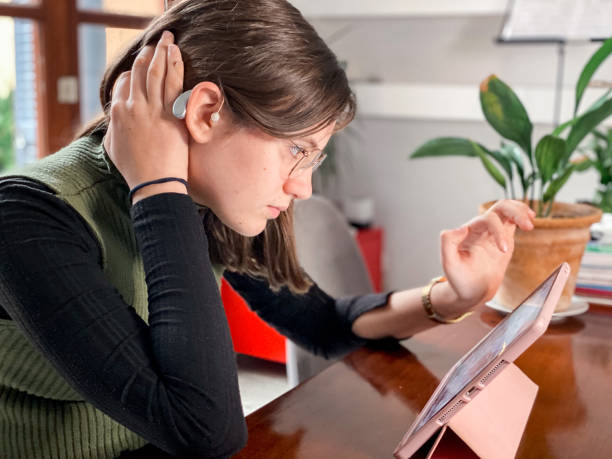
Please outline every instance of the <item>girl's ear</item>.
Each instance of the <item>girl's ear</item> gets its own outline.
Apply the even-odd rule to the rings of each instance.
[[[205,143],[209,141],[211,137],[213,127],[219,123],[221,116],[219,112],[223,104],[223,95],[220,89],[215,83],[209,82],[199,82],[192,90],[186,108],[185,123],[192,139],[197,143]]]

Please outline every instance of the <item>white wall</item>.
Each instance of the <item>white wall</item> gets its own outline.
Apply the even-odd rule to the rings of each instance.
[[[484,121],[472,120],[444,119],[444,113],[438,117],[386,119],[384,115],[361,115],[352,126],[358,135],[340,134],[338,145],[338,157],[342,165],[338,193],[344,196],[368,194],[375,198],[376,222],[386,228],[386,288],[393,289],[421,285],[432,277],[440,274],[438,235],[442,229],[456,226],[476,215],[478,203],[503,196],[501,190],[486,173],[476,159],[458,158],[407,160],[409,153],[426,140],[443,135],[468,136],[492,147],[498,146],[499,137]],[[492,72],[513,86],[554,89],[557,66],[557,48],[553,45],[498,45],[494,41],[501,28],[502,15],[489,16],[376,18],[372,19],[314,19],[313,23],[323,37],[330,37],[344,29],[345,35],[330,44],[340,59],[348,61],[348,74],[352,81],[374,80],[383,82],[452,85],[473,85],[476,89],[480,81]],[[598,46],[591,44],[567,46],[565,68],[567,89],[571,91],[583,64]],[[573,177],[559,196],[568,201],[591,197],[597,181],[596,173],[591,172]],[[551,126],[537,125],[534,139],[550,131]],[[612,79],[612,66],[608,64],[598,76]],[[566,111],[571,109],[572,101],[566,99]],[[552,107],[532,107],[546,109],[552,113]],[[532,101],[523,100],[529,108]]]
[[[352,20],[332,19],[317,19],[312,22],[325,40],[342,31],[342,36],[332,41],[327,40],[340,59],[349,61],[348,74],[353,80],[377,78],[387,81],[476,84],[490,73],[495,73],[512,85],[554,85],[556,76],[557,56],[555,45],[497,44],[495,40],[501,28],[503,19],[501,15],[489,16],[443,17],[420,17],[357,19]],[[567,45],[567,59],[566,74],[571,87],[575,81],[583,64],[596,48],[597,44],[581,44]],[[612,73],[609,66],[607,76]]]

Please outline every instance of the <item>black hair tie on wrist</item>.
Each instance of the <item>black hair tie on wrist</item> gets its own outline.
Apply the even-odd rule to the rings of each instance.
[[[176,177],[166,177],[142,183],[136,186],[129,192],[128,197],[131,204],[132,198],[135,192],[136,192],[142,188],[150,185],[175,181],[179,182],[185,185],[187,189],[189,189],[188,182],[184,179]]]

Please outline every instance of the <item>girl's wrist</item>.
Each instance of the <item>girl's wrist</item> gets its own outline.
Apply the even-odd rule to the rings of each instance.
[[[148,185],[138,190],[133,194],[132,201],[132,205],[134,205],[139,201],[146,198],[157,194],[166,193],[175,193],[188,194],[185,185],[179,182],[174,181],[170,182]]]
[[[435,284],[431,289],[430,298],[432,307],[436,313],[445,318],[452,319],[466,312],[472,306],[460,300],[460,299],[456,293],[452,288],[449,282],[446,281]]]

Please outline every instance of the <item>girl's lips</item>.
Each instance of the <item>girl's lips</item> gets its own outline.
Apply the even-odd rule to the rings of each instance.
[[[276,218],[280,215],[281,211],[281,209],[272,206],[268,206],[269,211],[270,209],[271,218],[275,219]]]

